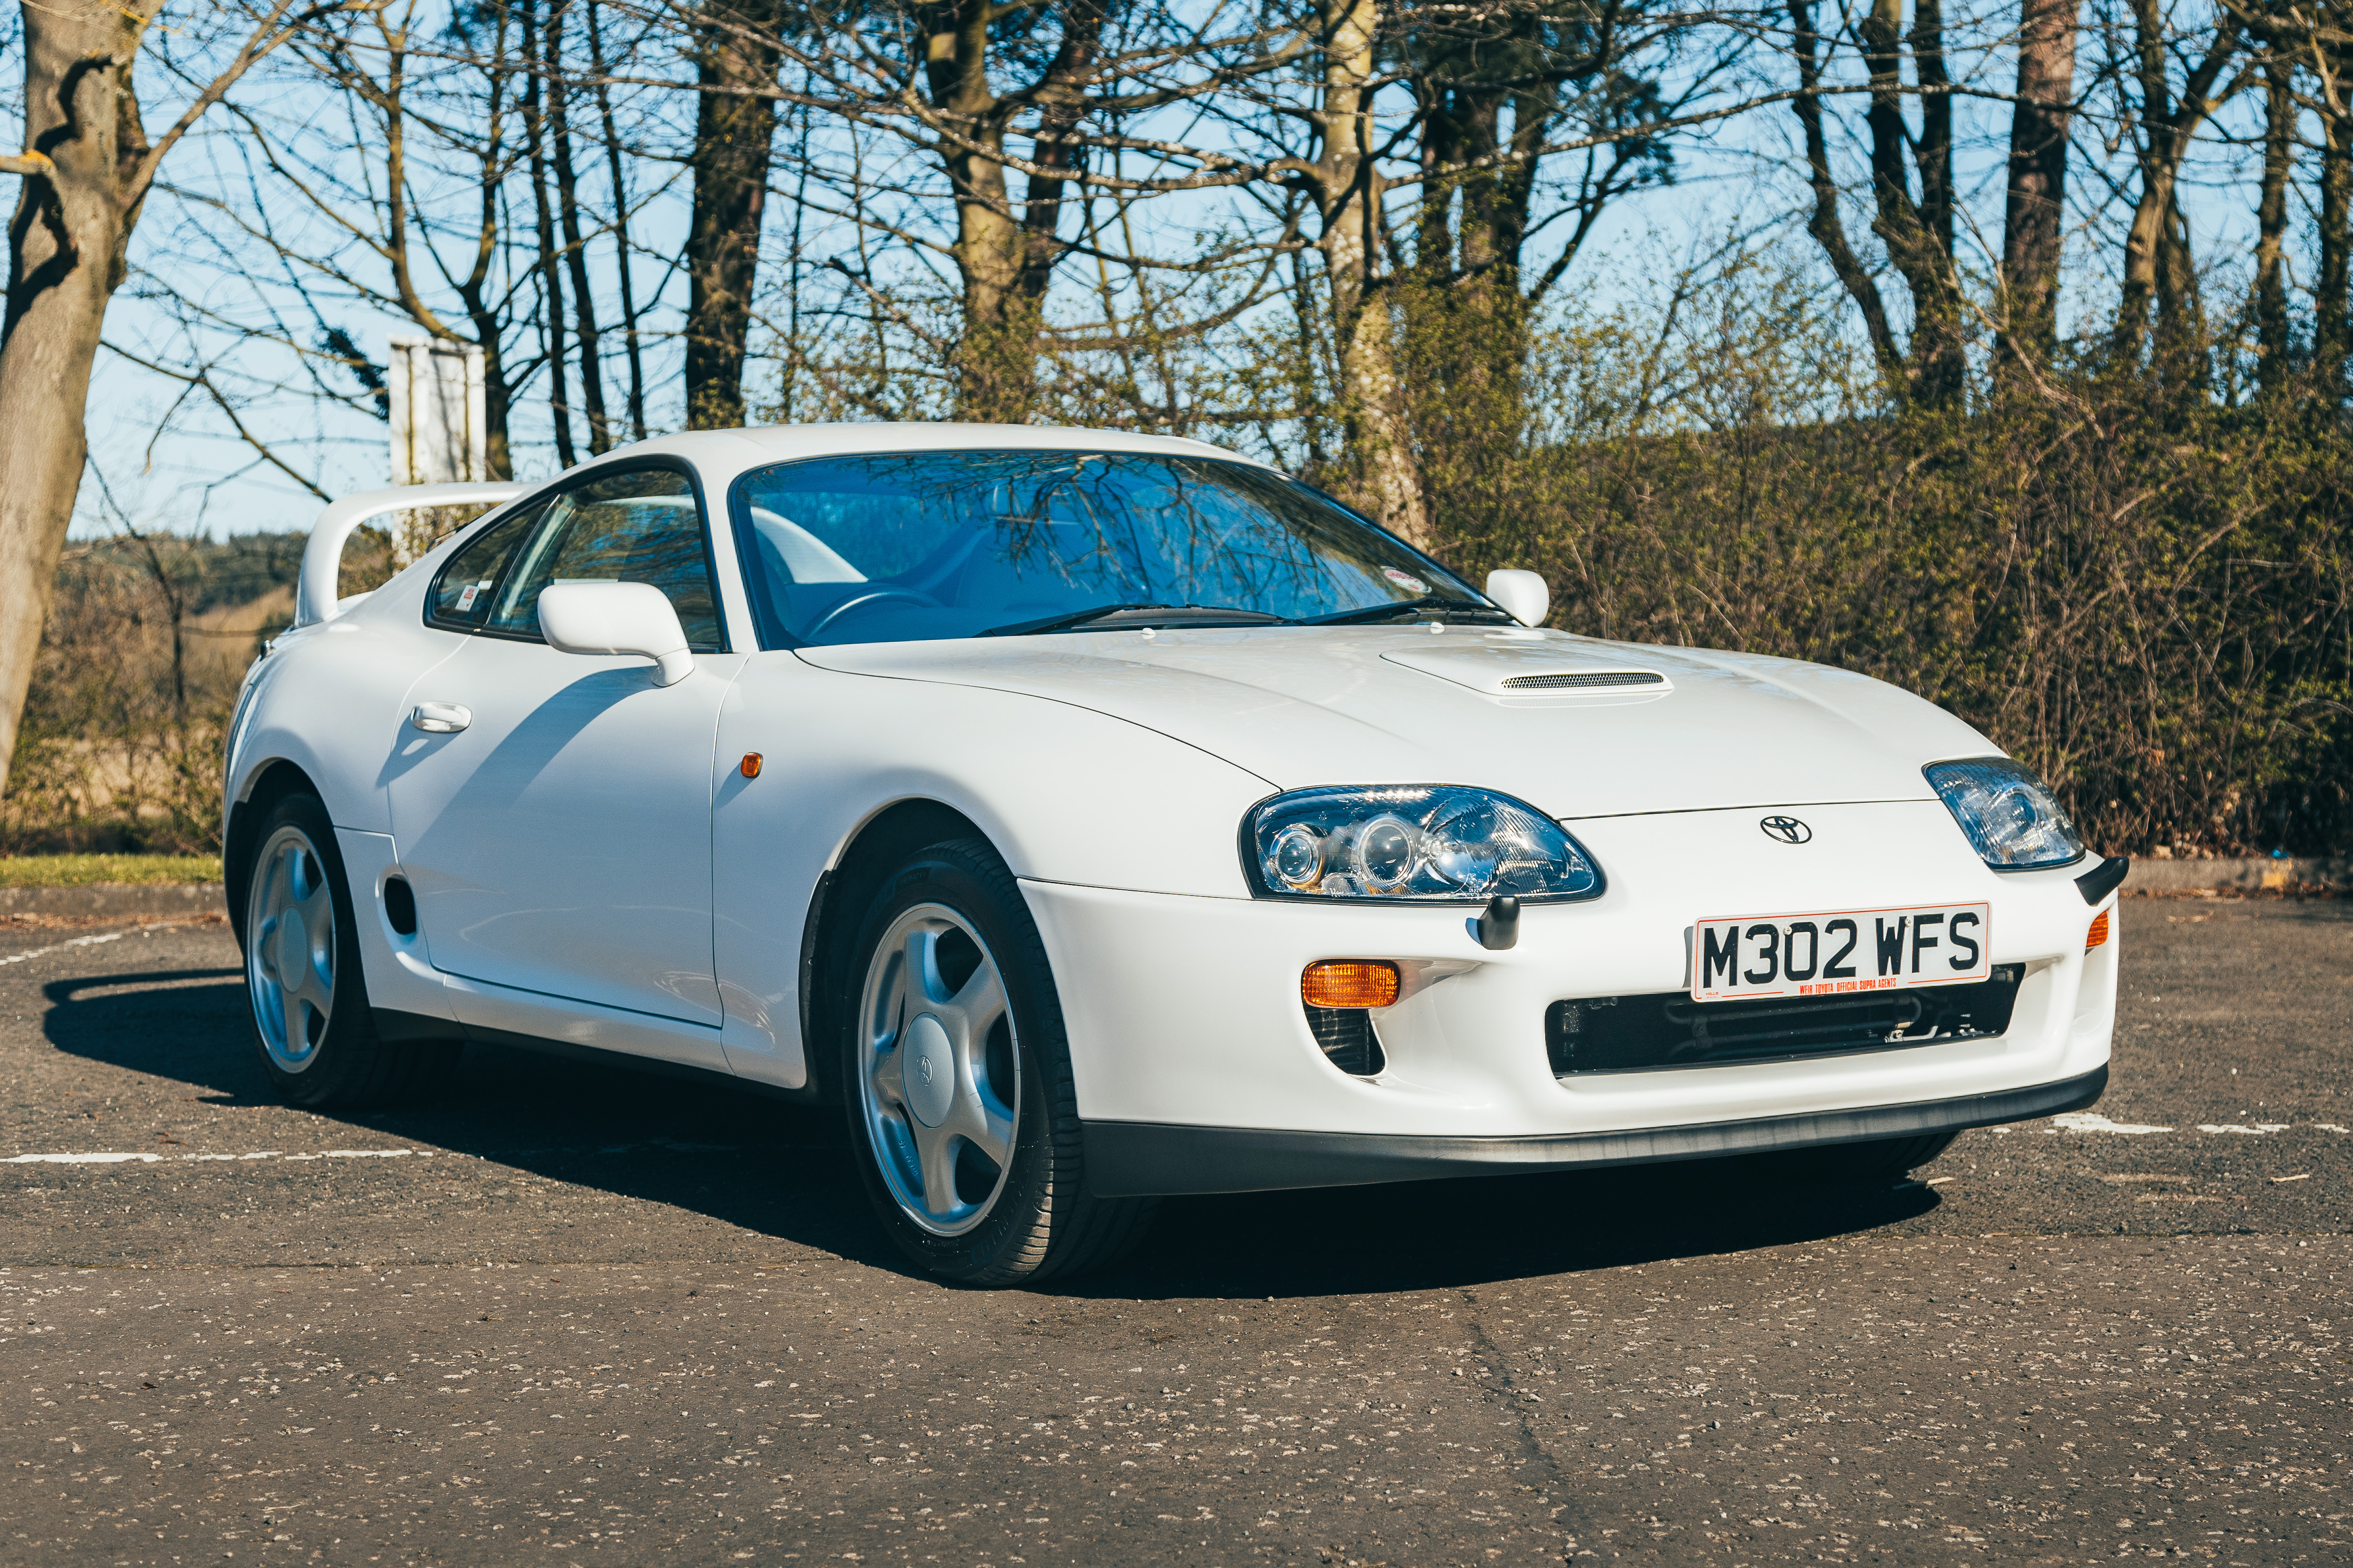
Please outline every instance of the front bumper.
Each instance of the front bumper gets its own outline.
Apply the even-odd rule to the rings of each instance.
[[[2085,868],[1996,876],[1971,854],[1939,802],[1801,807],[1815,834],[1810,850],[1772,844],[1757,830],[1757,810],[1577,821],[1570,825],[1611,875],[1608,893],[1591,902],[1525,906],[1515,948],[1491,952],[1477,942],[1471,907],[1356,905],[1169,895],[1029,880],[1022,883],[1057,977],[1081,1116],[1088,1126],[1091,1184],[1107,1192],[1209,1192],[1359,1183],[1480,1171],[1663,1159],[1906,1135],[2058,1113],[2097,1096],[2108,1058],[2120,937],[2085,952],[2086,928],[2113,897],[2089,906],[2074,880]],[[1556,1076],[1546,1048],[1544,1015],[1555,1001],[1675,992],[1688,984],[1689,934],[1697,918],[1974,901],[1990,905],[1989,959],[2024,972],[2004,1033],[1797,1059]],[[1303,965],[1338,958],[1390,959],[1405,973],[1405,994],[1371,1016],[1386,1064],[1372,1077],[1343,1073],[1318,1047],[1298,998]]]
[[[1087,1186],[1101,1196],[1176,1195],[1335,1186],[1678,1161],[1936,1133],[2054,1115],[2094,1104],[2105,1089],[2109,1069],[2105,1066],[2061,1082],[1943,1100],[1694,1125],[1509,1138],[1375,1135],[1085,1121]]]

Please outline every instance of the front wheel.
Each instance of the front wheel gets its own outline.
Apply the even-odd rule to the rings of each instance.
[[[882,885],[863,920],[855,947],[859,999],[841,1037],[843,1098],[865,1186],[892,1240],[930,1272],[963,1284],[1004,1287],[1110,1264],[1138,1238],[1153,1207],[1148,1201],[1096,1199],[1083,1193],[1082,1138],[1059,1002],[1042,943],[1013,877],[984,840],[939,843],[916,854]]]
[[[279,800],[263,821],[245,889],[244,957],[252,1016],[264,1068],[281,1096],[297,1105],[314,1110],[354,1110],[398,1100],[453,1062],[459,1049],[445,1042],[387,1042],[377,1036],[368,999],[357,941],[353,903],[327,811],[315,796],[297,792]]]

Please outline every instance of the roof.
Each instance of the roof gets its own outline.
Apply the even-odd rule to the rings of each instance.
[[[721,465],[748,467],[765,462],[843,454],[923,450],[1003,449],[1082,450],[1148,453],[1214,458],[1269,467],[1262,459],[1195,439],[1058,426],[968,424],[949,422],[872,422],[756,426],[741,429],[690,432],[651,439],[608,455],[616,458],[635,452],[675,454]]]

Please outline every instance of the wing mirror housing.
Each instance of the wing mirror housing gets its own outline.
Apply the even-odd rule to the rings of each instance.
[[[1507,569],[1490,572],[1485,584],[1486,595],[1524,625],[1531,627],[1542,626],[1548,613],[1551,599],[1548,584],[1539,574],[1525,570]]]
[[[647,583],[600,582],[554,583],[541,591],[536,607],[541,631],[549,646],[562,652],[584,655],[637,655],[655,661],[654,683],[666,688],[683,679],[693,668],[693,658],[676,611],[661,590]]]

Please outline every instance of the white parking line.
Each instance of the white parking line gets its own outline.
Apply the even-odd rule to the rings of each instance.
[[[2053,1126],[2045,1130],[2053,1132],[2062,1131],[2106,1132],[2133,1135],[2143,1135],[2172,1132],[2175,1128],[2162,1125],[2119,1123],[2095,1111],[2073,1111],[2053,1118]]]
[[[2173,1126],[2116,1122],[2094,1111],[2068,1112],[2052,1119],[2052,1125],[2042,1130],[2047,1132],[2073,1131],[2138,1135],[2164,1134],[2177,1131]],[[2230,1134],[2261,1136],[2292,1131],[2298,1124],[2285,1123],[2196,1124],[2196,1131],[2211,1135]],[[2323,1122],[2299,1124],[2316,1130],[2342,1134],[2353,1131],[2343,1125]]]
[[[117,931],[78,938],[16,953],[0,956],[0,966],[24,962],[58,952],[117,942],[130,935],[164,930],[181,929],[193,922],[184,921],[166,921],[142,925],[132,931]]]
[[[431,1157],[436,1151],[402,1148],[376,1150],[337,1150],[287,1154],[275,1150],[243,1153],[203,1153],[169,1156],[145,1152],[115,1152],[28,1153],[0,1160],[0,1163],[26,1164],[34,1163],[99,1164],[132,1163],[150,1163],[178,1162],[225,1162],[273,1160],[304,1162],[326,1159],[390,1158],[408,1156]]]
[[[132,933],[124,931],[114,931],[106,933],[74,939],[62,942],[0,957],[0,965],[12,964],[69,949],[84,947],[114,942]]]
[[[90,1165],[261,1162],[291,1163],[337,1160],[447,1157],[500,1162],[547,1155],[608,1156],[651,1152],[692,1154],[741,1152],[737,1146],[707,1144],[669,1140],[657,1140],[641,1143],[589,1147],[555,1147],[466,1152],[419,1148],[342,1149],[290,1153],[277,1150],[228,1153],[191,1153],[170,1155],[149,1152],[32,1152],[0,1159],[0,1164],[26,1165],[36,1164]],[[778,1145],[797,1149],[805,1145]]]

